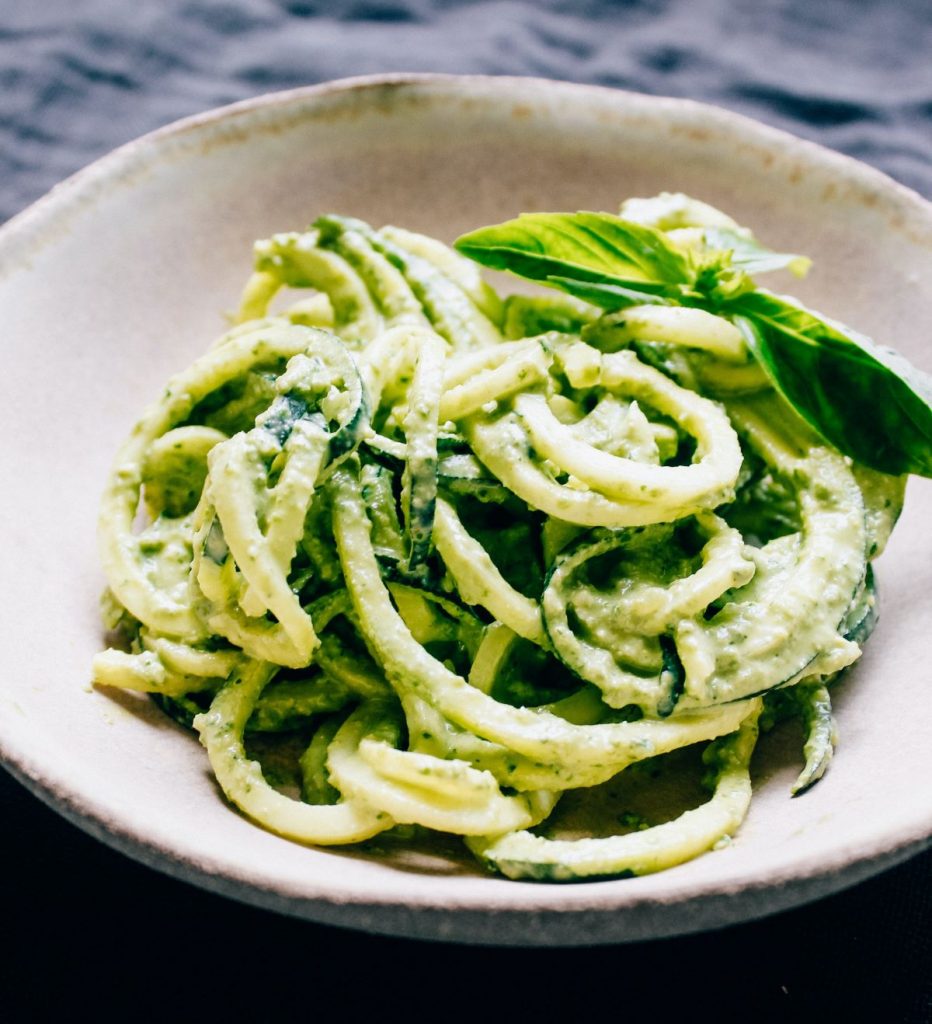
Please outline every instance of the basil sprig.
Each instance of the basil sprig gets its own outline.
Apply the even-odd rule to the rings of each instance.
[[[932,379],[894,352],[880,347],[868,338],[789,299],[756,287],[749,274],[784,268],[801,271],[808,264],[802,256],[770,252],[745,233],[722,228],[705,228],[701,256],[677,250],[661,230],[603,213],[532,213],[466,234],[455,241],[456,249],[479,263],[560,289],[608,311],[646,303],[693,305],[733,319],[776,389],[825,440],[863,465],[891,474],[912,473],[932,477]]]

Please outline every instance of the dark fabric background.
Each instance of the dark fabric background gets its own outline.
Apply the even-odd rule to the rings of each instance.
[[[0,0],[0,220],[14,213],[60,179],[120,143],[183,116],[256,94],[350,75],[391,71],[436,71],[544,76],[704,100],[735,109],[866,160],[926,195],[932,195],[932,9],[929,0],[604,0],[245,0]]]
[[[528,2],[433,0],[0,0],[0,222],[16,213],[62,178],[119,144],[176,118],[259,93],[356,74],[405,70],[537,75],[705,100],[743,112],[861,158],[932,199],[932,2],[837,0],[593,0]],[[716,1016],[756,1020],[932,1021],[932,852],[845,893],[776,917],[707,935],[595,950],[495,950],[436,945],[361,935],[307,924],[234,904],[153,873],[102,847],[48,811],[7,776],[0,774],[0,812],[5,825],[0,860],[4,931],[13,944],[0,960],[0,1014],[12,1020],[304,1020],[335,1007],[350,1020],[372,1011],[428,1018],[518,1014],[550,1020],[593,1013],[656,1021]]]

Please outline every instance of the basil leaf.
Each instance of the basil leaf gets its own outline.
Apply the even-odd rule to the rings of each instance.
[[[670,305],[670,301],[661,295],[643,290],[626,287],[619,285],[599,282],[581,281],[566,277],[549,276],[542,282],[557,288],[606,310],[613,311],[635,305],[653,304]]]
[[[704,228],[703,237],[706,246],[713,249],[729,251],[731,255],[731,266],[748,274],[763,273],[783,269],[787,269],[797,277],[804,277],[811,265],[811,259],[795,254],[775,252],[762,245],[750,233],[724,228]]]
[[[754,354],[776,386],[799,414],[823,437],[843,453],[872,468],[890,474],[914,473],[932,477],[932,380],[901,357],[840,324],[827,319],[786,298],[761,290],[740,295],[728,307]]]
[[[461,236],[454,244],[461,253],[493,269],[506,270],[528,279],[546,282],[550,279],[594,282],[656,293],[678,294],[681,286],[692,286],[694,273],[688,259],[670,244],[661,232],[649,227],[628,222],[609,214],[583,211],[576,213],[532,213]]]

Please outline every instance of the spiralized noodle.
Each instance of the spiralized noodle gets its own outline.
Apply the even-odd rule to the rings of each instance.
[[[880,551],[894,519],[877,511],[883,481],[821,444],[781,405],[730,320],[697,309],[652,305],[608,315],[567,296],[503,300],[482,280],[475,265],[433,238],[328,215],[308,231],[261,240],[236,325],[166,387],[120,448],[101,506],[100,536],[114,646],[94,658],[94,682],[150,693],[172,716],[196,728],[227,799],[258,824],[293,840],[318,845],[358,843],[387,830],[403,838],[416,828],[459,835],[483,865],[508,877],[560,881],[644,873],[674,866],[722,843],[740,827],[751,798],[749,765],[760,727],[793,713],[806,724],[806,765],[796,788],[808,787],[824,773],[835,742],[828,683],[856,658],[876,615],[868,555]],[[699,743],[712,795],[670,819],[626,813],[582,836],[565,833],[560,800],[634,776],[646,791],[673,751]],[[290,779],[271,778],[251,750],[258,736],[272,732],[300,742]],[[699,353],[700,370],[687,382],[649,356],[656,345]],[[691,224],[678,221],[670,230],[687,245]],[[273,313],[285,290],[293,303]]]

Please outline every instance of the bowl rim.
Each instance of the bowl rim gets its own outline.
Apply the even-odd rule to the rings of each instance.
[[[59,814],[106,844],[157,870],[241,901],[296,916],[389,934],[491,944],[517,944],[506,928],[497,937],[488,923],[490,913],[531,917],[556,936],[542,940],[547,944],[615,942],[687,933],[760,917],[846,888],[932,845],[932,807],[927,822],[915,821],[913,829],[880,834],[873,845],[855,850],[841,846],[813,861],[794,861],[768,878],[743,879],[733,888],[715,882],[699,885],[685,895],[675,888],[668,898],[654,894],[606,899],[605,882],[582,883],[573,887],[578,896],[549,905],[549,887],[535,887],[536,897],[520,901],[475,899],[454,903],[412,890],[406,900],[327,885],[317,889],[310,883],[302,894],[284,892],[273,877],[260,886],[252,870],[214,874],[209,867],[135,830],[132,823],[114,819],[90,794],[70,785],[66,771],[49,772],[33,749],[0,716],[0,764]],[[500,93],[501,100],[560,94],[605,104],[687,115],[772,149],[787,151],[805,161],[831,167],[898,221],[919,215],[921,239],[932,248],[932,204],[906,185],[853,158],[726,108],[685,98],[662,97],[609,87],[531,77],[402,72],[351,77],[256,96],[185,117],[128,141],[74,173],[0,227],[0,278],[15,268],[29,252],[42,247],[46,225],[93,199],[101,188],[128,172],[165,157],[165,146],[185,136],[267,112],[274,117],[290,106],[309,107],[328,98],[358,92],[430,88],[458,92]],[[645,920],[651,909],[670,908],[698,900],[706,902],[707,915],[664,915],[662,925]],[[587,938],[574,940],[562,923],[571,915],[588,923]],[[729,897],[738,889],[752,896],[753,910],[729,911]],[[443,922],[453,907],[463,917],[452,935]],[[606,915],[630,915],[627,930],[605,922]],[[347,920],[346,908],[371,911],[363,923]],[[529,932],[520,942],[534,945]],[[257,122],[246,130],[263,130]]]
[[[659,109],[686,111],[721,124],[733,126],[764,142],[801,151],[823,161],[834,162],[849,177],[873,193],[882,191],[887,202],[894,198],[909,205],[917,203],[932,216],[932,201],[875,167],[822,144],[717,104],[688,98],[649,94],[622,88],[531,76],[468,74],[433,72],[390,72],[347,77],[260,94],[182,117],[135,137],[100,156],[52,186],[50,190],[0,224],[0,245],[28,244],[30,232],[52,202],[69,203],[78,190],[94,186],[98,179],[117,170],[121,163],[138,161],[146,152],[162,143],[217,123],[292,104],[353,92],[428,85],[472,86],[507,89],[554,90],[583,95],[605,102],[639,103]]]

